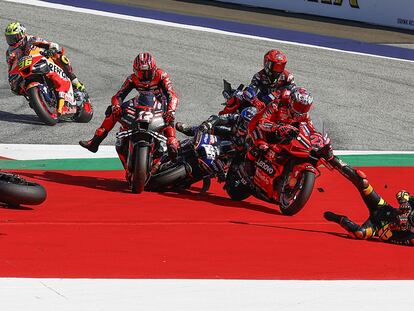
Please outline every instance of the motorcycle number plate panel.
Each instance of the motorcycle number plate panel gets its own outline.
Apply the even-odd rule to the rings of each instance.
[[[33,57],[28,56],[26,57],[24,57],[20,60],[18,65],[19,69],[20,70],[21,70],[31,65],[33,61],[32,58]]]

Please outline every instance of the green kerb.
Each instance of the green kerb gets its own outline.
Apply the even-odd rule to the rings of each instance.
[[[0,160],[0,169],[35,170],[122,170],[123,168],[118,158],[100,158],[98,159],[59,159],[37,160]],[[373,155],[346,155],[340,156],[341,159],[352,166],[363,167],[372,166],[387,167],[407,167],[414,166],[414,154],[375,154]]]

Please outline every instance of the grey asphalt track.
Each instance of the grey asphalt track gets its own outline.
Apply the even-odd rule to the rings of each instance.
[[[223,77],[236,84],[248,83],[255,72],[260,69],[263,54],[270,48],[279,48],[285,51],[289,59],[288,67],[295,75],[297,83],[308,88],[314,95],[316,104],[313,114],[316,119],[323,119],[328,128],[335,149],[348,150],[414,150],[414,115],[413,102],[414,80],[414,63],[337,52],[307,47],[216,34],[77,13],[22,5],[0,1],[0,24],[3,29],[12,20],[20,20],[25,24],[29,32],[62,44],[71,60],[79,77],[86,85],[95,107],[95,115],[90,124],[61,123],[54,127],[39,125],[35,115],[23,98],[14,96],[9,90],[6,65],[3,56],[0,60],[0,143],[23,143],[76,144],[79,139],[91,138],[94,130],[100,123],[111,97],[118,89],[127,75],[131,72],[133,59],[139,51],[150,51],[155,55],[159,66],[169,72],[181,100],[177,115],[177,120],[197,123],[220,110],[222,82]],[[114,130],[104,143],[114,144]],[[0,49],[5,51],[7,47],[5,41],[1,40]]]

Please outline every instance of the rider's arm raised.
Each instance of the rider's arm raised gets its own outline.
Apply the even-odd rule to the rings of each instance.
[[[128,94],[135,88],[135,84],[133,80],[133,75],[130,75],[124,82],[123,84],[116,94],[112,97],[111,102],[112,105],[115,106],[120,106]]]

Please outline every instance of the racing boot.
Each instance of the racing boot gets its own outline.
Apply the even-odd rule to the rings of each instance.
[[[87,141],[79,141],[79,144],[83,147],[94,153],[96,153],[98,150],[99,146],[103,140],[107,137],[108,133],[104,128],[98,128],[95,133],[95,134],[92,139],[91,139]]]
[[[352,221],[347,217],[346,216],[333,213],[333,212],[328,211],[324,213],[324,218],[329,221],[334,222],[338,224],[347,231],[351,233],[353,233],[359,230],[360,226]]]
[[[187,124],[181,122],[177,122],[175,126],[176,130],[188,136],[194,136],[195,134],[195,128],[197,127],[187,125]]]

